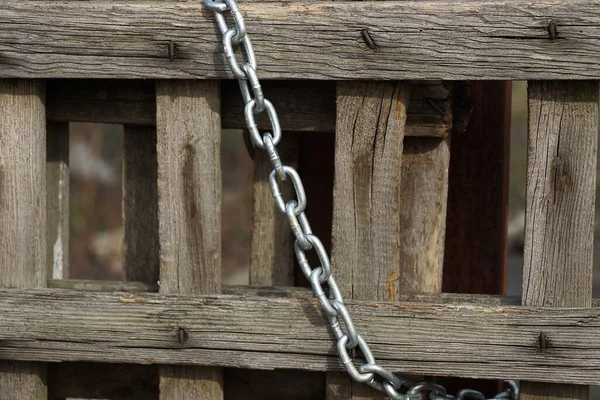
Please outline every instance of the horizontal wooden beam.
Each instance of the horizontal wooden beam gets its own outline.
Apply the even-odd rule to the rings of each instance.
[[[598,79],[600,71],[600,0],[493,0],[479,1],[463,0],[387,1],[383,2],[315,1],[300,0],[285,2],[244,2],[240,4],[257,56],[259,77],[266,79],[314,79],[327,80],[370,79],[398,80],[431,79],[459,80],[474,79],[532,80],[545,79]],[[180,2],[162,1],[144,2],[4,0],[0,12],[0,77],[63,78],[232,78],[223,56],[212,13],[199,2]]]
[[[78,291],[47,289],[0,289],[0,359],[55,362],[62,361],[83,361],[116,363],[204,365],[261,369],[298,369],[318,371],[342,370],[330,336],[314,299],[303,299],[221,295],[193,296],[132,293],[90,293]],[[487,379],[510,378],[527,380],[594,384],[600,382],[600,309],[551,309],[508,306],[488,306],[445,304],[365,302],[347,302],[357,328],[369,342],[378,361],[390,370],[417,375],[447,375]],[[538,339],[543,331],[546,339],[541,347]]]
[[[49,81],[47,92],[47,118],[52,121],[115,123],[143,125],[156,125],[155,85],[153,81],[133,80],[79,80],[59,79]],[[262,84],[265,95],[276,107],[282,127],[288,131],[315,132],[333,132],[335,128],[335,83],[326,81],[264,81]],[[438,81],[419,81],[413,83],[407,119],[406,135],[444,137],[448,135],[451,128],[451,95],[449,85]],[[222,87],[222,126],[226,129],[241,129],[246,127],[243,110],[243,104],[237,82],[224,81]],[[255,119],[260,129],[271,129],[270,123],[265,115],[261,114]]]

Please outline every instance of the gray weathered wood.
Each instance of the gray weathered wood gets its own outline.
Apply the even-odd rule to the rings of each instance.
[[[485,306],[508,306],[521,304],[521,297],[493,295],[479,295],[444,293],[412,293],[408,294],[400,294],[397,300],[403,302],[433,303],[440,304],[465,304]],[[48,288],[75,290],[91,292],[126,292],[131,293],[158,292],[157,286],[141,282],[82,280],[69,279],[65,280],[48,280]],[[285,298],[308,299],[313,298],[312,289],[303,287],[288,287],[229,285],[223,285],[222,292],[228,295],[245,297],[250,296]],[[592,307],[599,307],[600,299],[595,299]]]
[[[60,279],[56,280],[49,280],[47,285],[49,288],[62,289],[97,292],[158,292],[158,282],[153,283],[129,281],[110,281],[90,280],[68,279]],[[144,270],[141,266],[138,270]]]
[[[402,154],[407,105],[410,93],[409,83],[344,82],[337,85],[337,118],[335,156],[335,173],[332,238],[332,264],[336,266],[335,271],[336,281],[346,297],[361,300],[396,300],[399,293],[398,283],[401,272],[399,266],[400,237],[399,232],[400,208],[400,183],[402,171]],[[382,394],[365,385],[354,382],[346,374],[332,373],[327,375],[327,386],[326,395],[328,400],[383,398]]]
[[[45,108],[45,82],[29,80],[0,80],[0,287],[44,287],[46,280],[46,131]],[[0,365],[0,399],[18,398],[25,400],[38,400],[45,399],[47,395],[46,378],[46,365],[42,364],[2,361]]]
[[[406,108],[410,86],[404,83],[361,82],[359,83],[338,83],[335,173],[332,239],[332,261],[336,266],[335,274],[339,287],[346,296],[354,299],[395,300],[398,294],[397,286],[399,258],[399,215],[401,164]]]
[[[113,123],[143,125],[156,125],[155,88],[153,82],[137,80],[77,80],[59,79],[48,82],[48,119],[54,121],[76,121]],[[333,132],[335,127],[335,82],[299,81],[274,81],[264,80],[262,84],[264,93],[276,107],[283,128],[290,131],[307,132]],[[450,122],[447,117],[450,107],[450,92],[446,84],[435,81],[418,81],[413,83],[407,119],[406,136],[427,136],[444,137],[448,135],[450,128]],[[222,86],[222,129],[241,129],[246,127],[239,90],[237,82],[223,81]],[[259,129],[272,129],[264,113],[255,117]]]
[[[412,293],[408,294],[400,294],[397,300],[403,302],[433,303],[442,304],[465,304],[485,306],[508,306],[521,304],[521,297],[509,296],[460,294],[446,293]],[[158,292],[157,286],[152,285],[142,282],[110,281],[82,280],[66,279],[68,280],[48,280],[48,288],[75,290],[91,292],[126,292],[131,293]],[[228,295],[245,297],[252,296],[282,298],[309,299],[313,297],[312,289],[303,287],[279,287],[267,286],[223,285],[222,292]],[[593,307],[598,307],[600,299],[594,299]]]
[[[49,365],[48,378],[49,400],[70,399],[99,399],[122,400],[158,400],[158,374],[155,366],[149,366],[125,364],[72,363],[57,363]]]
[[[599,34],[600,9],[598,0],[576,0],[565,2],[550,0],[490,0],[485,2],[466,0],[444,1],[429,0],[415,2],[397,1],[375,2],[318,2],[298,1],[270,4],[268,8],[259,2],[243,3],[240,8],[246,20],[260,65],[259,74],[264,79],[322,79],[326,80],[363,79],[439,79],[454,80],[477,79],[591,79],[600,76]],[[212,13],[197,2],[157,2],[45,1],[5,0],[0,11],[0,43],[3,43],[1,77],[170,78],[232,78],[220,49],[221,40],[214,25]],[[369,31],[376,48],[368,48],[360,33],[365,29]],[[555,21],[558,36],[552,41],[548,32],[549,21]],[[170,41],[175,45],[175,58],[171,61],[168,50]]]
[[[68,279],[69,243],[69,127],[68,122],[47,122],[46,182],[47,198],[46,247],[47,279]]]
[[[294,286],[294,255],[293,251],[294,241],[286,216],[276,208],[269,185],[268,178],[273,168],[268,156],[264,151],[257,149],[254,159],[253,206],[253,218],[250,263],[250,284],[268,286]],[[278,152],[284,164],[297,168],[298,146],[298,139],[296,134],[291,132],[284,132],[282,140],[278,146]],[[285,199],[290,199],[293,192],[291,185],[281,185],[282,191]]]
[[[124,363],[167,363],[261,369],[274,368],[329,371],[342,369],[326,323],[314,299],[239,297],[216,295],[191,296],[131,293],[92,293],[47,289],[0,289],[0,354],[2,358],[31,361],[82,361]],[[356,327],[370,344],[378,362],[394,371],[411,374],[460,376],[487,379],[514,378],[524,380],[565,382],[591,384],[600,381],[600,309],[563,309],[510,306],[481,306],[470,304],[391,303],[347,300]],[[539,349],[539,333],[543,330],[547,335],[548,349]],[[180,343],[177,327],[185,327],[188,337]]]
[[[398,283],[398,291],[403,294],[424,292],[433,293],[442,291],[442,285],[445,231],[446,225],[446,209],[448,190],[448,172],[450,159],[449,142],[445,140],[424,138],[405,138],[404,143],[400,200],[400,273]]]
[[[215,81],[158,81],[156,86],[157,104],[158,213],[160,253],[160,293],[221,293],[221,185],[220,140],[221,135],[219,83]],[[171,365],[160,368],[160,400],[183,400],[188,399],[219,400],[223,398],[222,372],[219,368],[185,367]],[[182,325],[173,327],[182,346],[186,343],[187,326]]]
[[[525,258],[523,274],[523,304],[529,306],[564,307],[590,307],[592,298],[592,283],[597,147],[599,129],[598,118],[599,85],[597,81],[585,82],[529,82],[529,127],[525,245]],[[522,382],[523,400],[552,399],[588,399],[590,388],[583,386],[556,386],[550,389],[541,384]]]
[[[123,266],[126,280],[131,280],[157,284],[159,276],[158,209],[157,184],[156,131],[154,127],[145,127],[126,125],[124,130],[123,149],[123,226],[124,233],[123,242]]]

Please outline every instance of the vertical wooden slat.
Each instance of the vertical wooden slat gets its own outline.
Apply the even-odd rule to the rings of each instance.
[[[123,264],[126,280],[138,281],[156,284],[159,279],[158,203],[157,190],[156,128],[152,127],[126,125],[124,128],[123,149]]]
[[[158,211],[160,255],[160,293],[219,293],[221,289],[221,189],[220,144],[221,129],[220,116],[220,88],[217,81],[158,81],[156,86],[157,102]],[[223,398],[222,371],[217,368],[205,368],[173,366],[162,366],[160,373],[160,399],[165,400],[177,400],[194,399],[219,400]],[[174,327],[173,340],[185,348],[186,335],[194,335],[182,327]]]
[[[45,108],[45,82],[29,80],[0,80],[0,286],[9,287],[44,287],[46,280],[46,131]],[[46,365],[41,363],[31,363],[7,361],[0,361],[0,399],[40,400],[47,398],[46,373]]]
[[[562,81],[529,82],[528,94],[529,102],[529,127],[526,204],[526,219],[523,278],[523,305],[543,307],[590,307],[592,298],[593,242],[598,129],[598,112],[599,90],[598,82]],[[555,385],[527,382],[522,382],[522,400],[555,399],[588,399],[590,390],[587,386],[565,385]],[[548,336],[545,341],[552,347],[552,337]],[[544,328],[540,326],[540,336],[545,335]]]
[[[47,122],[47,163],[46,167],[47,203],[47,224],[46,247],[47,279],[68,279],[68,273],[69,225],[69,124],[62,122]]]
[[[354,83],[340,82],[337,88],[337,98],[335,160],[335,173],[332,238],[332,263],[335,267],[335,276],[342,293],[348,298],[363,300],[395,300],[398,294],[399,262],[399,210],[402,149],[410,87],[407,83],[383,82],[366,82]],[[382,394],[363,384],[356,384],[346,375],[338,373],[327,373],[327,400],[384,398]]]
[[[267,154],[261,150],[256,150],[254,160],[253,197],[253,221],[251,245],[250,280],[250,285],[277,286],[294,286],[294,272],[293,237],[286,216],[277,210],[269,187],[268,178],[272,170],[272,166]],[[284,164],[297,168],[298,158],[298,134],[291,132],[284,132],[278,148],[279,155]],[[281,186],[285,200],[291,198],[292,188],[289,184]]]
[[[400,249],[398,290],[400,294],[419,293],[432,293],[441,292],[442,288],[444,250],[444,242],[446,231],[446,211],[448,188],[448,173],[450,157],[449,141],[445,139],[408,137],[404,139],[404,151],[402,161],[402,169],[400,203]]]

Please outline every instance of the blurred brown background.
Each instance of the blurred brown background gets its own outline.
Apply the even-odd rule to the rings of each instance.
[[[123,127],[118,125],[72,123],[71,127],[70,150],[71,184],[71,208],[69,261],[71,278],[120,280],[123,276],[121,258],[122,216],[121,212]],[[250,239],[253,166],[244,146],[240,131],[225,131],[222,138],[223,210],[222,220],[223,236],[223,273],[225,282],[243,284],[248,282],[248,272]],[[523,231],[525,196],[527,125],[526,82],[513,82],[513,93],[510,169],[509,216],[509,249],[507,271],[507,294],[520,294],[521,286]],[[595,272],[595,296],[600,298],[600,261],[598,255],[600,247],[600,236],[596,233]],[[600,213],[596,212],[596,231],[600,232]]]

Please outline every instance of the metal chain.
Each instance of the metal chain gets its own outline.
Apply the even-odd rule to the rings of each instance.
[[[307,200],[301,178],[295,169],[282,163],[276,148],[281,139],[281,128],[275,108],[264,96],[257,73],[257,64],[251,41],[248,35],[243,17],[235,0],[204,0],[205,6],[214,12],[216,24],[221,34],[224,54],[231,71],[238,80],[245,106],[244,113],[250,140],[255,147],[266,151],[273,166],[273,170],[269,177],[269,185],[277,208],[286,215],[295,238],[294,249],[296,258],[303,273],[310,282],[313,292],[319,303],[334,335],[339,356],[347,372],[355,381],[362,382],[386,394],[393,400],[421,400],[428,395],[430,400],[485,400],[486,398],[481,392],[469,389],[462,390],[455,396],[448,395],[444,387],[435,383],[425,382],[416,383],[398,376],[377,364],[368,344],[356,330],[341,293],[332,274],[330,259],[321,241],[312,231],[306,215]],[[520,396],[516,381],[505,381],[504,391],[492,398],[517,400]],[[255,114],[267,113],[272,128],[270,132],[260,134],[255,121]],[[279,185],[284,182],[291,182],[295,193],[295,199],[285,200]],[[310,266],[306,253],[314,250],[321,265],[315,268]],[[357,368],[351,355],[355,353],[357,348],[365,360]],[[234,51],[241,46],[244,59],[243,63],[238,62]],[[229,11],[236,26],[229,28],[224,13]],[[329,296],[322,285],[327,283]]]

